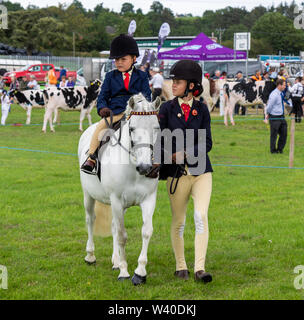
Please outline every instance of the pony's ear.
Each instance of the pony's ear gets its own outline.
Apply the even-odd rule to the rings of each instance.
[[[156,111],[158,111],[161,105],[161,97],[160,99],[159,95],[153,103],[153,106]]]
[[[134,102],[134,98],[132,95],[128,102],[129,105],[131,109],[134,109],[135,101]]]

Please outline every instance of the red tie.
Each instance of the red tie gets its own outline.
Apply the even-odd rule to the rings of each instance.
[[[185,121],[187,121],[190,113],[190,106],[187,104],[182,103],[181,106],[182,109],[184,113]]]
[[[126,89],[127,91],[129,87],[129,84],[130,76],[128,72],[125,73],[124,85]]]

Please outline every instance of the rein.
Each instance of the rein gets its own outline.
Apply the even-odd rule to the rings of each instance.
[[[170,185],[170,194],[174,194],[177,188],[179,180],[179,177],[177,177],[179,169],[180,171],[181,169],[182,175],[187,175],[187,171],[186,171],[184,166],[179,164],[175,164],[177,165],[177,169],[174,175]],[[135,116],[154,115],[158,115],[158,111],[141,112],[131,111],[131,112],[126,119],[130,120],[131,116]],[[128,153],[135,158],[136,158],[132,151],[124,147],[121,143],[121,137],[122,127],[120,127],[119,137],[117,139],[114,133],[114,135],[113,135],[117,143],[112,145],[112,146],[119,145]],[[135,145],[131,137],[131,130],[129,127],[129,134],[131,145],[131,149],[144,147],[148,147],[149,148],[153,151],[153,145],[151,144],[141,144]],[[106,117],[104,118],[107,126],[109,129],[113,129],[113,113],[111,109],[110,112],[110,124]],[[159,171],[161,167],[158,167],[157,171]],[[125,114],[122,119],[121,120],[125,119]],[[174,184],[175,181],[175,186]]]
[[[115,133],[113,136],[116,141],[116,144],[111,145],[114,146],[118,144],[124,150],[128,153],[135,159],[137,159],[132,151],[133,150],[129,150],[121,144],[121,139],[122,127],[120,127],[119,136],[120,137],[116,138]],[[130,116],[129,114],[127,118],[127,122],[131,117],[133,115],[143,116],[146,115],[158,115],[158,111],[145,111],[139,112],[131,111]],[[129,127],[129,134],[131,145],[131,149],[134,149],[143,147],[147,147],[151,149],[153,152],[153,145],[151,144],[143,144],[145,143],[135,145],[131,137],[131,130]],[[110,112],[110,124],[106,117],[104,118],[107,126],[109,129],[113,129],[113,113],[111,109]],[[122,119],[120,120],[125,120],[125,114]]]

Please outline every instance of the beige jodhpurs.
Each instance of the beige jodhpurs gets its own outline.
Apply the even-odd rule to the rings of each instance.
[[[183,236],[186,219],[186,214],[188,201],[191,195],[193,199],[194,203],[195,238],[195,257],[194,272],[201,270],[205,270],[205,261],[208,243],[209,232],[208,227],[208,211],[212,188],[212,174],[210,172],[197,176],[188,175],[180,177],[176,191],[172,196],[170,193],[170,186],[172,179],[170,176],[167,180],[167,189],[170,201],[172,214],[171,235],[171,239],[176,261],[176,271],[187,269],[184,253],[184,241]]]

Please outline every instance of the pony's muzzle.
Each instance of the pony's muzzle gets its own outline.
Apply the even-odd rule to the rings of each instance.
[[[152,167],[152,165],[150,164],[141,164],[137,166],[136,165],[136,169],[140,175],[145,175],[151,171]]]

